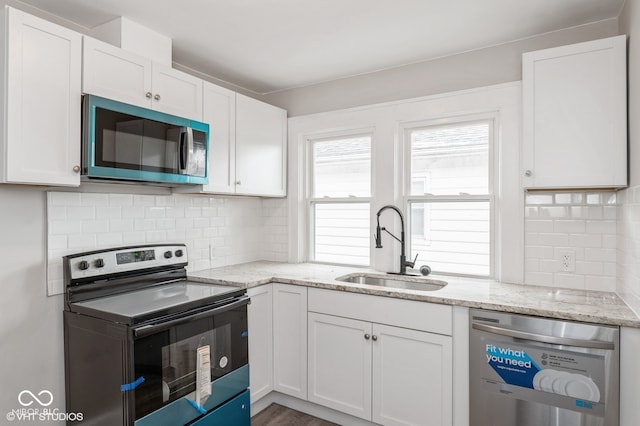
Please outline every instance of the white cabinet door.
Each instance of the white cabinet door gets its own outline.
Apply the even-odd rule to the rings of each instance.
[[[126,103],[151,109],[152,102],[152,64],[150,60],[107,43],[85,36],[83,40],[83,64],[82,87],[83,92]]]
[[[226,193],[231,194],[235,192],[235,113],[236,93],[232,91],[204,81],[203,100],[203,122],[210,124],[210,136],[208,172],[209,183],[202,188],[203,192]]]
[[[247,292],[252,301],[248,306],[249,357],[250,373],[250,394],[252,403],[258,400],[273,390],[273,336],[272,309],[273,305],[272,298],[272,284],[251,288]]]
[[[98,40],[84,36],[82,88],[83,92],[147,108],[186,118],[202,121],[202,93],[203,83],[201,79],[152,61],[147,58]]]
[[[152,66],[152,80],[153,96],[152,109],[181,117],[202,121],[202,97],[203,83],[201,79],[163,65],[154,63]]]
[[[451,337],[384,325],[374,324],[372,332],[373,345],[373,398],[372,421],[383,425],[406,425],[443,426],[452,424],[452,348]]]
[[[274,355],[274,390],[289,395],[305,400],[307,400],[307,287],[273,283],[273,287]]]
[[[581,188],[622,187],[627,185],[626,84],[626,35],[611,38],[527,53],[523,55],[523,184],[525,188]]]
[[[308,397],[309,401],[367,420],[371,420],[371,371],[372,363],[371,342],[372,323],[311,312],[308,315],[309,339],[309,384]]]
[[[8,7],[4,11],[8,14],[5,44],[6,48],[4,85],[6,98],[5,123],[6,129],[2,161],[4,181],[15,183],[76,186],[80,185],[81,109],[81,34]]]
[[[236,193],[247,195],[286,196],[286,111],[276,107],[237,93],[236,98]]]

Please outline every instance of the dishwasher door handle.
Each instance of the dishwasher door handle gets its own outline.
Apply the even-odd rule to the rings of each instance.
[[[595,349],[600,349],[611,350],[615,349],[615,344],[611,342],[560,337],[550,336],[527,332],[485,324],[477,323],[472,323],[472,328],[477,330],[511,337],[526,340],[551,344],[577,347]]]

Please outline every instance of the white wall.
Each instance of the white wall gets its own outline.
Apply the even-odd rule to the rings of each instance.
[[[263,95],[262,100],[287,109],[290,117],[295,116],[418,97],[521,80],[521,53],[530,51],[618,35],[618,24],[616,18],[537,36],[500,45],[396,68]]]

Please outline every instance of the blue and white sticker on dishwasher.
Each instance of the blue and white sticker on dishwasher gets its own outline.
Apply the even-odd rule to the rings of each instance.
[[[526,352],[520,348],[514,350],[513,347],[494,344],[486,344],[486,354],[487,362],[500,377],[508,384],[534,389],[533,378],[541,369]]]

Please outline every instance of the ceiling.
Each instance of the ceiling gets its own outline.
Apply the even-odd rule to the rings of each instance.
[[[28,0],[20,1],[90,29],[121,15],[173,39],[173,60],[180,64],[252,91],[263,94],[400,66],[499,44],[565,28],[617,17],[626,0],[339,0]]]

